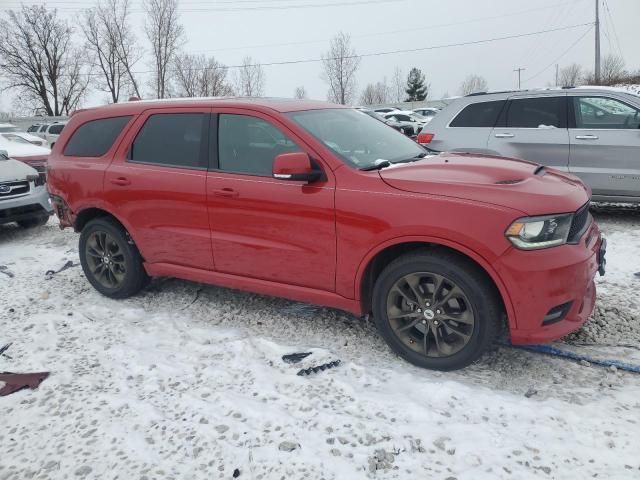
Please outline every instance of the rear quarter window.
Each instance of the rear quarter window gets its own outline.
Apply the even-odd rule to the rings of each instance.
[[[481,102],[468,105],[456,116],[449,126],[452,127],[482,127],[493,128],[504,105],[505,100],[497,101]]]
[[[80,126],[73,134],[65,147],[64,152],[64,156],[93,157],[99,157],[105,154],[109,150],[120,133],[131,118],[131,116],[122,116],[89,121]]]
[[[57,124],[50,127],[49,128],[48,133],[51,134],[60,134],[64,126],[64,124]]]

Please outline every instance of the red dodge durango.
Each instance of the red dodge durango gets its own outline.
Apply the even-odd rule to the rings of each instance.
[[[555,340],[581,327],[595,307],[595,272],[604,273],[606,243],[589,212],[590,191],[574,176],[521,160],[461,153],[430,155],[424,148],[395,130],[357,110],[321,102],[254,98],[199,99],[132,102],[79,111],[71,118],[54,147],[48,161],[48,186],[61,226],[80,231],[79,254],[86,277],[100,293],[113,298],[129,297],[143,288],[151,276],[170,276],[338,308],[360,315],[372,315],[382,336],[393,350],[414,365],[441,370],[459,369],[475,361],[505,327],[513,344]]]

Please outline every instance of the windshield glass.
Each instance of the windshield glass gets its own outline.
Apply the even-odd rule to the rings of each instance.
[[[422,155],[427,151],[418,144],[392,128],[359,111],[350,109],[326,109],[295,112],[289,112],[288,116],[329,148],[340,158],[350,165],[360,168],[367,168],[386,160],[392,163],[408,160]]]

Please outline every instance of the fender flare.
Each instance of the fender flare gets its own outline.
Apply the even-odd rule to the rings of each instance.
[[[510,328],[517,328],[517,324],[515,312],[508,290],[497,271],[492,267],[490,262],[475,251],[463,245],[451,240],[437,237],[427,236],[419,235],[421,236],[404,236],[391,238],[379,244],[371,249],[365,256],[359,265],[356,274],[354,287],[355,297],[356,301],[361,302],[361,286],[364,274],[368,266],[374,257],[386,248],[405,243],[413,243],[418,242],[444,246],[465,255],[477,263],[489,276],[496,286],[504,304]]]

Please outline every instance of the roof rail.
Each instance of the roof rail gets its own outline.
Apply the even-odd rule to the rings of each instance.
[[[495,94],[512,93],[525,91],[527,90],[504,90],[502,91],[496,91],[486,92],[488,91],[480,92],[476,92],[469,94],[466,95],[466,97]]]

